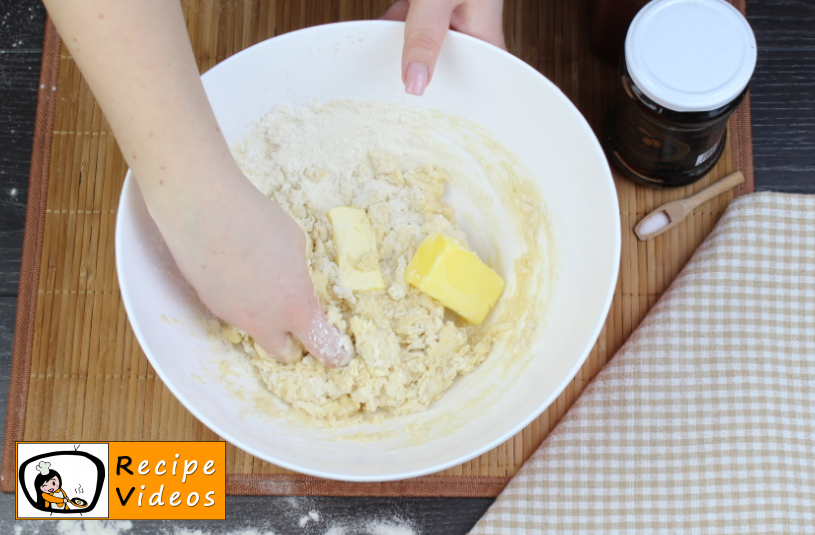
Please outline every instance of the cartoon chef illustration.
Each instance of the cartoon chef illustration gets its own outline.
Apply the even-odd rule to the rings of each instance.
[[[66,509],[66,505],[69,501],[67,494],[62,488],[62,479],[60,475],[57,471],[50,468],[51,463],[42,461],[35,467],[39,473],[34,480],[35,493],[38,505],[47,508]]]

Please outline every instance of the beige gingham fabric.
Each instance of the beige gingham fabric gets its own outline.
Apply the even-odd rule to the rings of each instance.
[[[713,232],[624,347],[605,368],[475,527],[471,534],[646,534],[815,533],[815,196],[760,193],[740,198],[731,205]]]

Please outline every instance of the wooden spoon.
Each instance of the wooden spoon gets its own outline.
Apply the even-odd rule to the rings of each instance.
[[[680,223],[698,206],[744,182],[745,178],[740,171],[736,171],[692,196],[682,200],[673,201],[665,204],[656,209],[643,218],[637,225],[634,230],[638,238],[642,241],[647,241],[666,232]]]

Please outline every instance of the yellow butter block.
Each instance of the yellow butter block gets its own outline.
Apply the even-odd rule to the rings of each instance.
[[[439,233],[434,233],[427,237],[417,250],[407,268],[405,276],[407,282],[426,294],[434,298],[473,324],[480,324],[497,301],[503,290],[505,283],[501,276],[483,262],[474,254],[466,250],[450,238]]]
[[[370,290],[383,289],[385,285],[380,269],[376,241],[370,221],[365,211],[361,209],[350,207],[335,207],[328,211],[328,217],[332,227],[333,239],[336,252],[336,261],[340,269],[342,284],[347,288],[353,290]]]

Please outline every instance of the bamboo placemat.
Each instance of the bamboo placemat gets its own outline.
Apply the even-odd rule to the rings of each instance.
[[[114,226],[118,200],[126,167],[109,127],[71,57],[49,22],[46,33],[19,297],[19,302],[0,489],[14,491],[14,441],[215,440],[220,439],[185,410],[158,378],[141,351],[128,324],[120,297],[114,265]],[[700,207],[680,226],[650,243],[639,243],[631,230],[643,215],[664,202],[687,196],[737,168],[743,171],[748,180],[736,194],[753,191],[749,98],[733,117],[727,150],[712,174],[693,186],[669,191],[645,189],[615,174],[623,232],[621,270],[610,312],[602,332],[585,365],[552,406],[514,438],[474,460],[432,476],[387,483],[343,483],[297,474],[260,460],[228,444],[227,449],[227,492],[234,494],[413,496],[495,496],[549,433],[586,386],[632,332],[713,227],[735,194],[731,192]],[[509,50],[553,80],[598,130],[617,83],[617,69],[594,58],[589,49],[587,12],[590,0],[507,0],[505,21]],[[378,17],[389,6],[389,0],[184,0],[184,8],[199,67],[203,71],[240,50],[262,40],[297,28],[335,21]],[[744,0],[735,0],[736,6],[744,10]]]

